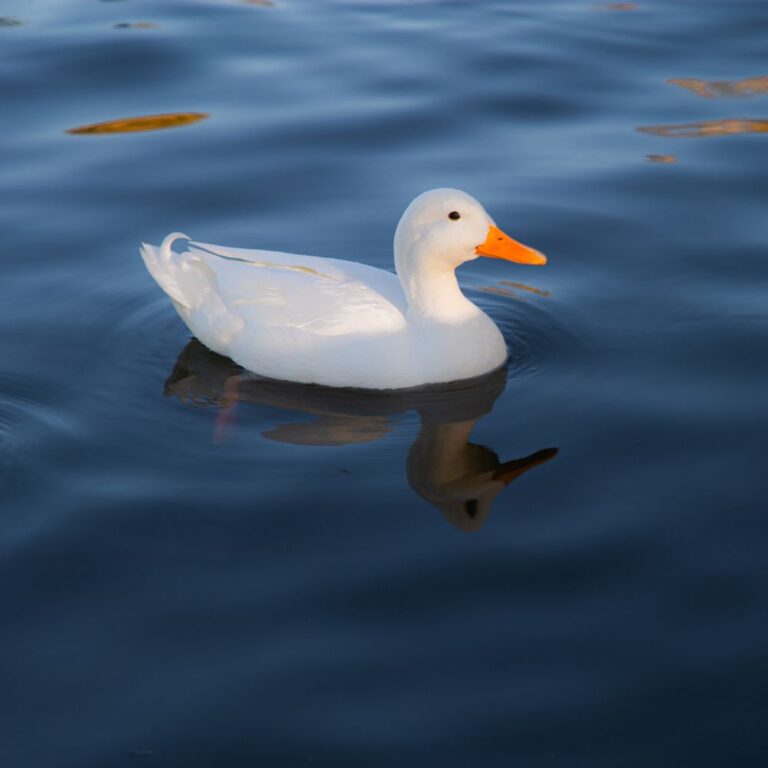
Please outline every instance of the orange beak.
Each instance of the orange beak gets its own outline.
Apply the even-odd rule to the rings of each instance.
[[[547,263],[547,258],[543,254],[516,241],[491,224],[485,241],[476,247],[476,253],[481,256],[492,257],[529,265],[543,265]]]

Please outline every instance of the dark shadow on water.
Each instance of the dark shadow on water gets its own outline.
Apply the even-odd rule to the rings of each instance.
[[[216,430],[219,440],[233,427],[234,410],[238,402],[248,402],[315,416],[311,422],[287,422],[264,434],[264,438],[297,445],[334,446],[373,442],[389,432],[393,428],[392,416],[415,410],[421,418],[421,427],[407,455],[406,472],[409,484],[418,495],[438,508],[452,525],[464,531],[474,531],[482,527],[496,497],[510,484],[527,471],[554,458],[558,448],[546,448],[524,457],[504,462],[491,449],[469,442],[470,434],[479,419],[490,412],[506,384],[506,369],[501,369],[473,380],[438,386],[396,391],[372,391],[334,388],[265,379],[250,374],[228,358],[214,354],[193,338],[182,351],[165,385],[165,394],[174,396],[187,405],[220,409]]]

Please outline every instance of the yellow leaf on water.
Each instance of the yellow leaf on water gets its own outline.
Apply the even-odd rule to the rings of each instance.
[[[768,93],[768,76],[758,76],[735,81],[709,81],[692,78],[685,79],[681,78],[669,79],[668,83],[684,88],[703,98],[730,97],[748,97]]]
[[[649,154],[645,156],[651,162],[663,164],[673,164],[677,162],[677,158],[675,155],[665,154]]]
[[[768,132],[768,119],[725,119],[721,120],[705,121],[687,124],[637,127],[637,130],[644,133],[673,138],[682,138],[722,136],[746,133],[755,133]]]
[[[122,118],[68,129],[66,133],[78,135],[103,134],[149,131],[180,127],[196,123],[208,117],[207,113],[186,112],[174,113]]]

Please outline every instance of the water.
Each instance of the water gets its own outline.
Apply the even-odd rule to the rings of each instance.
[[[0,283],[0,441],[2,610],[0,723],[3,765],[11,768],[121,766],[132,758],[156,766],[748,766],[764,764],[767,672],[766,457],[768,447],[766,258],[768,7],[763,0],[640,0],[636,3],[313,0],[141,2],[5,0],[0,29],[2,279]],[[412,196],[435,186],[457,186],[477,196],[506,231],[549,254],[544,270],[481,259],[460,271],[465,291],[498,321],[511,347],[505,375],[435,394],[387,399],[260,384],[196,345],[141,265],[137,245],[178,229],[204,241],[358,259],[389,268],[394,224]],[[103,121],[170,113],[201,113],[201,120],[166,130],[101,135],[67,131]]]

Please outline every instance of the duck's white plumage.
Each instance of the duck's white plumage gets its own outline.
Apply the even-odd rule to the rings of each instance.
[[[504,237],[477,201],[461,191],[442,189],[425,193],[412,202],[399,223],[395,239],[396,275],[363,263],[270,251],[223,247],[194,241],[179,233],[168,235],[160,247],[143,244],[141,252],[149,272],[166,293],[193,334],[210,349],[263,376],[306,383],[377,389],[403,388],[474,377],[499,367],[506,359],[506,345],[496,325],[461,293],[455,275],[456,266],[481,254],[477,251],[498,233],[499,246],[513,246],[534,255],[526,263],[544,263],[540,255]],[[174,252],[171,246],[181,238],[188,240],[186,251]]]

